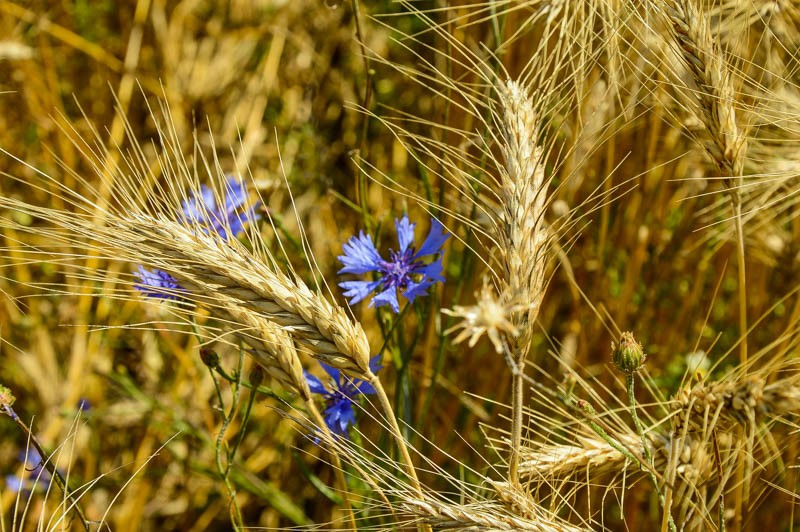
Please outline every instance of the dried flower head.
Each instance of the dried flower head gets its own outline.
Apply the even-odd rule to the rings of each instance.
[[[4,386],[0,385],[0,407],[11,407],[14,403],[16,399],[10,389]]]
[[[398,251],[389,250],[389,261],[382,258],[373,244],[371,236],[361,232],[357,237],[353,237],[343,246],[344,254],[337,258],[345,265],[338,273],[364,274],[375,271],[379,277],[376,281],[346,281],[338,284],[346,290],[344,295],[350,298],[350,304],[355,304],[374,291],[380,292],[370,301],[370,306],[390,305],[396,314],[400,311],[397,290],[402,290],[405,298],[412,302],[416,297],[426,295],[429,287],[435,282],[444,282],[442,260],[441,256],[427,264],[421,258],[430,255],[440,255],[442,246],[449,236],[439,222],[433,219],[429,234],[417,252],[414,244],[414,229],[416,224],[411,224],[407,216],[395,221],[399,247]]]
[[[220,358],[219,354],[215,351],[211,349],[205,348],[200,348],[200,356],[203,363],[205,365],[209,368],[213,369],[218,367],[220,363]]]
[[[503,352],[503,344],[501,333],[516,337],[519,333],[510,320],[511,314],[520,310],[520,306],[498,301],[488,283],[484,282],[476,304],[471,306],[462,306],[456,305],[452,310],[443,308],[442,312],[451,316],[462,318],[460,322],[447,330],[446,335],[462,328],[462,330],[454,340],[455,345],[469,338],[468,346],[473,347],[482,335],[486,334],[492,343],[498,354]]]

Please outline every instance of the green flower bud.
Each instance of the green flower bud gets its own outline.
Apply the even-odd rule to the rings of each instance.
[[[643,348],[635,339],[631,332],[625,332],[621,335],[618,346],[612,342],[612,356],[615,367],[620,371],[629,374],[636,372],[644,365],[646,358]]]

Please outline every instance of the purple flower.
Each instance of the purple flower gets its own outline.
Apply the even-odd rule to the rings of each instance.
[[[348,437],[348,427],[355,422],[355,412],[353,408],[353,404],[359,394],[373,394],[377,393],[372,385],[362,380],[349,377],[343,374],[337,369],[321,362],[320,364],[331,379],[328,386],[324,385],[316,376],[304,371],[311,393],[323,395],[326,405],[323,415],[327,426],[335,434]],[[370,368],[374,374],[380,370],[378,355],[370,360]]]
[[[176,300],[180,299],[181,292],[185,291],[174,277],[160,269],[149,270],[140,265],[134,274],[140,281],[133,286],[147,297],[168,300]]]
[[[210,230],[224,239],[242,234],[245,221],[257,219],[255,212],[257,203],[241,212],[247,200],[247,192],[245,184],[234,176],[227,176],[226,191],[223,205],[218,206],[214,190],[202,184],[199,195],[193,194],[181,204],[181,217],[184,222],[199,226],[206,232]],[[134,273],[139,281],[133,286],[147,297],[168,300],[178,300],[185,289],[181,287],[176,279],[168,273],[158,269],[150,270],[139,265]]]
[[[20,451],[18,458],[19,462],[25,465],[25,472],[23,476],[19,477],[15,475],[6,475],[6,488],[15,493],[24,492],[29,492],[38,486],[46,490],[49,486],[51,479],[51,475],[49,471],[43,467],[43,462],[40,455],[35,449],[32,448],[28,451]]]
[[[225,197],[222,205],[217,205],[217,199],[213,190],[205,185],[201,186],[200,195],[192,195],[189,199],[182,202],[182,216],[187,222],[200,225],[205,230],[211,229],[225,239],[230,235],[237,236],[244,231],[244,222],[257,218],[255,211],[257,203],[242,212],[239,212],[247,200],[247,191],[244,183],[234,176],[228,176],[227,180]]]
[[[435,282],[444,282],[442,260],[441,256],[427,263],[420,259],[426,256],[440,254],[442,246],[449,236],[439,222],[433,218],[430,231],[418,251],[414,245],[414,229],[416,224],[411,224],[405,214],[402,219],[395,221],[399,247],[398,252],[390,249],[388,262],[381,257],[373,244],[371,236],[364,234],[362,230],[357,237],[353,237],[343,246],[344,254],[337,258],[345,266],[338,273],[365,274],[371,272],[378,273],[378,279],[374,281],[346,281],[338,284],[347,291],[343,294],[350,299],[350,304],[354,304],[365,298],[373,291],[377,292],[369,306],[390,305],[396,314],[400,310],[397,291],[402,290],[405,298],[412,302],[416,297],[426,295],[429,287]]]

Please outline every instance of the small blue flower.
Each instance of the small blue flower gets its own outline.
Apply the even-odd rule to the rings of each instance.
[[[200,194],[191,196],[188,200],[182,202],[182,216],[188,222],[200,225],[204,230],[211,229],[225,239],[230,235],[237,236],[244,231],[244,222],[258,218],[255,212],[257,203],[243,212],[239,212],[247,201],[247,191],[244,183],[234,176],[228,176],[227,180],[225,197],[223,205],[217,205],[217,199],[213,190],[205,185],[201,186]]]
[[[228,176],[224,204],[218,207],[214,190],[202,184],[199,195],[193,194],[181,204],[181,217],[185,222],[200,226],[205,231],[211,230],[224,239],[239,236],[244,230],[244,222],[257,219],[256,210],[258,203],[240,212],[247,200],[247,192],[245,184],[234,176]],[[168,300],[181,300],[181,292],[185,291],[174,277],[159,269],[149,270],[139,265],[134,273],[139,281],[133,286],[147,297]]]
[[[399,313],[400,307],[396,290],[403,290],[403,296],[411,302],[417,297],[427,295],[427,289],[435,282],[444,282],[441,252],[442,246],[449,236],[439,222],[433,218],[430,232],[417,252],[414,246],[414,229],[416,224],[411,224],[408,218],[405,214],[402,219],[395,221],[399,247],[398,251],[389,250],[389,261],[382,258],[375,247],[370,236],[360,232],[358,236],[352,238],[343,246],[344,254],[337,258],[345,266],[338,273],[364,274],[375,271],[379,278],[374,281],[346,281],[338,284],[347,291],[343,294],[350,299],[350,304],[356,304],[374,291],[378,292],[370,302],[370,306],[390,305],[395,313]],[[428,264],[420,259],[430,255],[441,255]]]
[[[174,277],[160,269],[149,270],[139,265],[134,275],[140,280],[133,286],[139,291],[147,297],[168,300],[176,300],[180,299],[180,293],[185,291]]]
[[[48,488],[51,481],[51,475],[49,471],[44,468],[42,459],[38,452],[33,448],[28,451],[20,451],[18,458],[19,462],[25,465],[25,474],[21,477],[14,475],[7,475],[5,480],[7,489],[15,493],[24,492],[30,492],[37,486],[45,490]]]
[[[315,376],[304,370],[305,377],[312,393],[319,394],[325,398],[326,406],[323,415],[327,426],[335,434],[348,437],[348,427],[355,422],[355,412],[353,408],[353,404],[359,394],[373,394],[377,393],[372,385],[362,380],[351,378],[343,374],[339,370],[321,362],[320,364],[331,379],[330,386],[326,386]],[[378,355],[370,360],[370,368],[374,374],[381,369]]]

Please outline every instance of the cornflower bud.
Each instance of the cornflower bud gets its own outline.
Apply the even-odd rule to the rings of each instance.
[[[615,367],[620,371],[627,374],[631,374],[636,372],[643,367],[646,357],[642,345],[638,343],[631,332],[625,332],[620,336],[619,344],[615,345],[612,341],[612,356]]]

